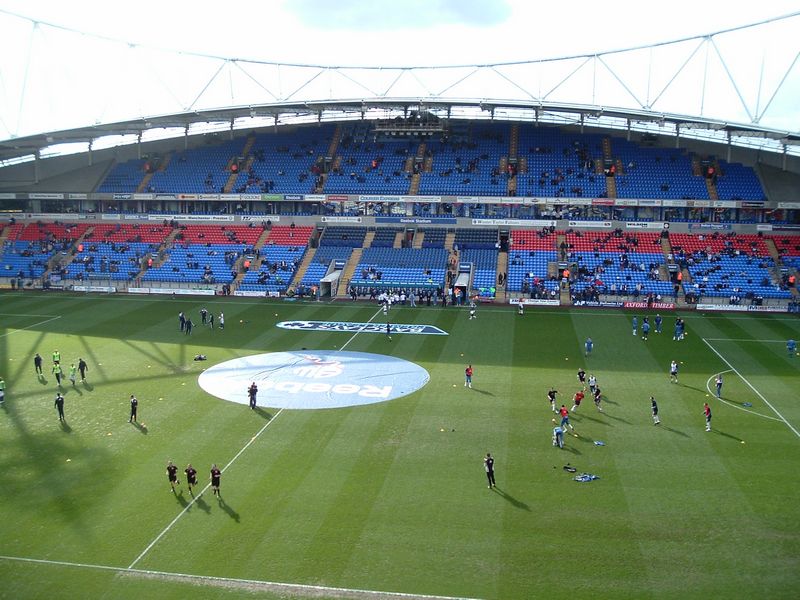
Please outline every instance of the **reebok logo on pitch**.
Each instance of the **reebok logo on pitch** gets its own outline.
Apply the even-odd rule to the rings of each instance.
[[[258,386],[257,405],[278,408],[311,409],[347,407],[387,401],[407,395],[424,386],[429,380],[429,373],[418,365],[396,357],[358,352],[332,351],[315,351],[313,352],[278,352],[244,357],[221,363],[210,368],[200,375],[198,383],[207,392],[222,399],[243,404],[248,404],[247,388],[254,382]]]

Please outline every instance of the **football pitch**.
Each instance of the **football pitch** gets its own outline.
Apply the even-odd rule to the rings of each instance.
[[[673,341],[674,312],[664,314],[664,333],[632,336],[631,311],[527,309],[520,317],[515,307],[481,306],[472,321],[466,308],[394,307],[387,318],[376,304],[310,303],[231,298],[154,297],[0,293],[0,375],[6,382],[5,402],[0,410],[0,597],[9,598],[283,598],[797,598],[800,585],[800,356],[788,356],[785,341],[800,338],[800,320],[794,315],[685,312],[687,338]],[[551,386],[559,391],[558,402],[570,409],[580,367],[595,375],[602,392],[602,413],[588,396],[571,416],[563,450],[552,445],[554,418],[545,394]],[[58,349],[64,369],[82,357],[88,365],[86,382],[64,380],[65,422],[58,421],[52,353]],[[359,368],[352,381],[329,386],[325,369],[348,369]],[[200,307],[225,315],[225,329],[201,326]],[[257,410],[248,409],[244,379],[260,376]],[[212,395],[197,380],[217,372],[215,395],[245,396],[244,404]],[[483,459],[488,451],[495,458],[496,488],[488,488]],[[302,366],[228,361],[275,355]],[[222,472],[219,498],[209,488],[209,469],[215,462]],[[164,470],[169,459],[177,464],[180,483],[173,494]],[[198,468],[198,487],[190,493],[183,471],[188,462]],[[181,310],[196,323],[191,336],[178,330]],[[138,397],[138,423],[129,423],[131,393]],[[657,398],[661,425],[653,425],[649,396]],[[712,407],[712,431],[705,432],[704,401]],[[37,378],[32,359],[37,352],[43,357],[43,375]],[[283,372],[309,381],[275,383]],[[679,364],[678,384],[669,381],[672,360]],[[472,389],[465,386],[464,369],[474,366]],[[722,398],[716,398],[714,378],[723,374]],[[412,326],[384,334],[386,322]],[[593,354],[584,357],[585,338],[594,340]],[[598,476],[591,482],[575,481],[582,472]],[[418,382],[389,399],[411,380]]]

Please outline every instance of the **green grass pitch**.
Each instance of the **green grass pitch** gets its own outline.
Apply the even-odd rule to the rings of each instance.
[[[463,308],[393,308],[392,322],[436,325],[449,336],[385,335],[282,330],[274,324],[290,319],[385,322],[375,305],[247,300],[5,293],[0,296],[0,373],[7,385],[5,405],[0,409],[0,598],[172,598],[378,598],[372,591],[466,598],[797,598],[800,585],[800,356],[788,357],[784,341],[800,337],[800,321],[794,315],[684,313],[688,335],[683,342],[672,341],[673,313],[665,314],[664,332],[645,341],[631,335],[631,312],[529,309],[520,317],[514,307],[480,307],[474,321]],[[317,410],[250,409],[209,396],[196,384],[200,370],[232,358],[271,351],[342,348],[399,357],[422,365],[432,377],[423,389],[400,399],[359,407]],[[587,398],[572,419],[579,437],[567,436],[563,451],[551,446],[552,417],[545,393],[552,384],[570,408],[579,366],[596,375],[605,397],[603,414]],[[166,460],[196,465],[204,488],[212,461],[224,467],[221,503],[208,490],[195,502],[182,484],[182,494],[172,494],[165,476]],[[67,426],[60,426],[53,404],[56,386],[49,367],[56,348],[66,364],[82,356],[89,365],[87,384],[65,385]],[[225,331],[197,328],[190,338],[179,333],[177,315],[183,309],[197,322],[201,305],[226,315]],[[481,459],[489,451],[496,457],[497,490],[488,489]],[[562,467],[568,463],[601,479],[579,484]],[[138,396],[140,428],[128,423],[129,394]],[[44,358],[45,380],[35,378],[32,357],[37,350]],[[713,432],[704,432],[703,401],[712,404]],[[662,426],[652,425],[649,395],[658,399]],[[722,401],[712,395],[714,374],[725,374]],[[670,360],[681,362],[679,384],[669,383]],[[465,364],[474,365],[473,390],[463,386]],[[592,356],[584,358],[583,341],[590,335],[596,344]],[[199,352],[208,355],[207,363],[191,360]]]

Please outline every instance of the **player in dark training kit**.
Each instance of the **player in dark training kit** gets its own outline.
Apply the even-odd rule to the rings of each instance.
[[[170,484],[172,493],[176,492],[175,491],[175,484],[179,485],[180,483],[177,479],[177,473],[178,467],[174,465],[172,461],[170,460],[167,465],[166,470]]]
[[[210,474],[211,484],[212,490],[214,495],[220,496],[220,484],[221,472],[216,464],[212,464]]]
[[[193,495],[193,489],[197,482],[197,471],[189,463],[184,471],[186,476],[187,482],[188,487],[191,494]]]
[[[130,397],[130,414],[129,423],[137,422],[137,418],[138,402],[137,398],[132,394]]]

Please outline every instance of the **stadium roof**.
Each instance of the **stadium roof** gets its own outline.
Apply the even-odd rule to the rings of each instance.
[[[275,62],[160,49],[91,34],[0,10],[0,21],[18,26],[5,37],[5,43],[28,46],[27,64],[6,52],[2,71],[5,90],[0,140],[0,161],[7,165],[40,156],[79,152],[133,142],[232,129],[250,129],[280,124],[357,119],[386,119],[416,111],[430,112],[440,118],[508,120],[582,125],[701,139],[800,155],[800,36],[796,35],[800,12],[745,25],[657,44],[535,60],[440,66],[343,66]],[[47,54],[48,61],[35,60],[36,50],[48,51],[57,45],[59,52]],[[61,110],[65,98],[75,96],[68,111]],[[69,55],[73,46],[83,53],[80,60]],[[87,52],[91,59],[99,68],[85,68]],[[744,44],[753,50],[743,57],[741,49]]]

